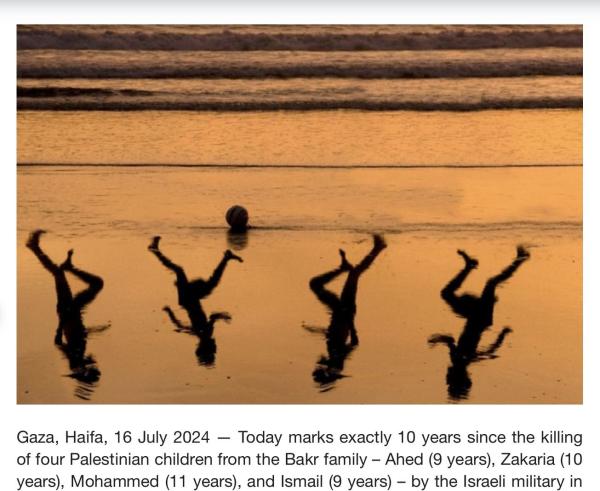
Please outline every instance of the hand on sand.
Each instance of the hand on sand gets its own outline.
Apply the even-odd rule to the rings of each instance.
[[[158,250],[159,246],[159,241],[160,243],[161,237],[159,236],[154,236],[151,243],[148,247],[148,249],[152,251],[154,250]]]
[[[46,231],[42,229],[37,229],[31,233],[26,243],[26,246],[30,248],[38,247],[39,245],[39,240],[41,235],[46,233]]]
[[[517,246],[517,254],[516,258],[519,260],[524,261],[530,258],[530,254],[529,250],[523,245],[521,244]]]
[[[478,260],[469,256],[464,250],[463,250],[458,249],[457,252],[465,261],[466,266],[473,269],[477,267],[478,265]]]
[[[225,251],[225,258],[228,260],[235,260],[242,263],[243,261],[243,259],[239,256],[235,254],[230,250],[229,249]]]

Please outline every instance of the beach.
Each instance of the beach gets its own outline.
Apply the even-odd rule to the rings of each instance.
[[[481,266],[466,283],[466,290],[478,293],[489,276],[496,274],[514,258],[514,242],[526,241],[535,244],[531,259],[499,293],[495,325],[482,339],[489,346],[506,324],[514,329],[495,358],[470,367],[473,386],[468,401],[476,403],[573,403],[581,401],[581,308],[581,236],[579,231],[523,231],[515,233],[433,232],[387,235],[388,247],[360,282],[356,322],[360,344],[345,362],[344,377],[325,392],[311,375],[320,356],[326,353],[324,333],[307,331],[306,326],[328,327],[328,313],[308,288],[309,278],[338,265],[337,247],[344,247],[352,259],[361,257],[370,247],[369,236],[354,233],[270,231],[250,233],[247,248],[239,252],[245,263],[229,265],[221,284],[205,303],[208,312],[226,310],[233,316],[231,324],[218,325],[215,331],[217,349],[214,367],[201,366],[195,355],[198,340],[192,335],[176,332],[161,308],[165,305],[177,306],[173,277],[147,252],[148,239],[140,236],[71,239],[47,236],[47,250],[60,260],[68,247],[75,247],[75,261],[79,266],[102,276],[107,285],[85,314],[87,325],[111,323],[109,330],[89,336],[88,349],[95,356],[102,375],[89,399],[98,403],[351,403],[367,401],[375,403],[439,403],[449,401],[444,377],[450,360],[445,346],[428,347],[427,339],[435,333],[460,334],[464,321],[453,315],[440,297],[440,290],[462,265],[454,249],[462,247],[480,259]],[[19,402],[76,402],[76,381],[69,378],[68,362],[52,344],[56,320],[53,281],[28,252],[21,248],[19,294]],[[163,251],[194,275],[207,278],[229,244],[224,230],[163,237]]]
[[[69,247],[75,249],[74,264],[103,278],[106,285],[85,313],[85,325],[111,324],[109,329],[89,336],[88,346],[102,374],[89,397],[93,402],[216,403],[441,403],[450,400],[445,381],[450,354],[445,346],[429,346],[427,340],[437,332],[459,336],[465,323],[441,300],[440,291],[464,264],[455,251],[462,248],[479,259],[480,265],[467,279],[464,290],[479,294],[488,278],[498,273],[513,260],[517,243],[529,245],[532,256],[499,291],[494,324],[483,336],[482,345],[491,345],[505,325],[514,329],[494,358],[470,366],[473,385],[466,403],[572,403],[581,401],[581,301],[582,248],[580,168],[271,169],[141,168],[23,168],[19,170],[18,296],[19,402],[78,402],[77,382],[69,377],[68,361],[51,342],[57,323],[53,280],[24,245],[31,230],[40,227],[49,229],[41,244],[56,263],[63,260]],[[358,262],[370,249],[372,232],[384,233],[388,246],[361,279],[357,296],[356,328],[361,342],[346,360],[342,378],[324,389],[311,375],[320,357],[327,353],[324,329],[330,321],[327,310],[309,289],[309,279],[339,265],[338,248],[344,248],[352,262]],[[216,354],[214,366],[201,365],[195,354],[198,338],[176,331],[162,308],[168,304],[187,322],[185,311],[178,307],[173,275],[146,249],[153,235],[162,235],[162,251],[193,277],[208,278],[227,247],[244,258],[244,263],[230,263],[219,286],[203,303],[207,312],[228,311],[233,321],[215,326]],[[243,235],[228,234],[223,215],[233,196],[249,208],[255,228]],[[344,281],[342,276],[331,287],[339,292]]]
[[[583,67],[582,26],[57,26],[20,26],[17,30],[17,399],[18,403],[369,404],[578,404],[582,403]],[[247,208],[251,226],[245,233],[231,233],[224,215],[233,204]]]

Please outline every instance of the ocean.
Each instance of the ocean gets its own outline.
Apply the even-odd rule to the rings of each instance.
[[[579,403],[582,398],[582,141],[583,83],[581,26],[27,26],[17,28],[18,344],[18,401],[22,403],[106,402],[163,403]],[[512,263],[521,243],[532,255],[499,289],[493,324],[482,332],[481,347],[490,346],[508,326],[511,331],[498,351],[467,365],[458,391],[448,347],[427,341],[441,333],[459,339],[466,323],[440,296],[440,291],[463,266],[457,248],[477,257],[480,266],[465,280],[466,291],[480,292],[488,280]],[[84,324],[111,327],[90,331],[86,348],[101,375],[95,381],[78,374],[68,353],[52,343],[57,322],[55,282],[25,244],[31,230],[47,229],[41,241],[44,251],[58,264],[73,247],[75,265],[104,278],[104,287],[85,311]],[[227,311],[233,319],[216,325],[212,363],[201,357],[198,336],[175,332],[164,305],[184,320],[187,312],[178,306],[175,276],[147,250],[152,236],[162,235],[162,252],[194,276],[208,278],[227,248],[244,258],[244,263],[230,262],[218,287],[202,304],[208,313]],[[309,287],[310,279],[339,265],[341,247],[355,264],[371,250],[371,234],[383,234],[388,245],[361,278],[356,300],[356,328],[360,341],[341,358],[332,351],[329,311]],[[233,203],[247,207],[253,227],[247,234],[228,234],[224,213]],[[341,275],[331,285],[339,293],[345,281]],[[79,278],[72,278],[74,290],[84,287]]]
[[[265,26],[206,27],[86,26],[22,26],[18,32],[18,109],[143,110],[213,110],[218,111],[352,109],[375,110],[471,110],[513,108],[582,108],[582,33],[580,27],[492,26],[323,26],[287,27]]]

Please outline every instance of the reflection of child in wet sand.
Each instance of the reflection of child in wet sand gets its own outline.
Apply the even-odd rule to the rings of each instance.
[[[42,230],[37,230],[31,233],[26,245],[36,256],[41,263],[54,277],[57,300],[57,312],[59,321],[55,336],[55,344],[61,348],[68,358],[72,377],[83,382],[92,383],[97,381],[100,376],[100,372],[93,357],[85,354],[88,331],[83,323],[82,314],[86,306],[92,302],[103,287],[103,280],[99,277],[74,266],[72,260],[73,250],[69,250],[66,259],[60,266],[54,263],[42,250],[39,243],[41,235],[46,232]],[[69,272],[87,284],[87,288],[73,296],[65,274]],[[108,326],[103,326],[95,330],[103,329]]]
[[[371,265],[375,259],[386,246],[383,236],[373,235],[373,248],[363,259],[360,263],[354,266],[347,260],[345,252],[340,248],[341,263],[337,268],[313,278],[310,282],[310,287],[317,297],[331,311],[331,321],[326,333],[328,357],[322,357],[313,373],[314,380],[322,385],[327,385],[342,377],[343,366],[346,358],[358,343],[358,336],[354,322],[356,311],[356,296],[359,278]],[[326,289],[326,285],[347,271],[347,277],[340,296]]]
[[[463,398],[467,396],[472,384],[467,371],[468,364],[484,359],[494,357],[495,353],[501,346],[507,334],[511,332],[510,328],[506,327],[502,330],[493,344],[485,350],[477,350],[484,331],[488,329],[493,323],[494,306],[497,301],[496,288],[511,277],[524,262],[529,259],[530,253],[522,246],[518,246],[516,256],[512,263],[499,274],[488,280],[480,296],[467,293],[458,296],[456,292],[461,286],[470,272],[478,266],[478,261],[460,249],[456,252],[465,260],[465,267],[441,290],[441,296],[457,315],[467,320],[457,343],[452,336],[437,334],[429,338],[429,343],[433,345],[439,343],[446,344],[450,351],[451,366],[448,368],[447,379],[449,393],[452,398]]]
[[[189,280],[182,267],[174,263],[161,252],[159,248],[160,236],[155,236],[148,248],[159,260],[162,264],[176,275],[175,285],[177,289],[179,305],[187,312],[190,322],[189,326],[184,325],[176,316],[170,307],[165,306],[164,310],[179,332],[187,332],[199,336],[200,342],[196,353],[201,364],[212,365],[214,361],[216,350],[216,343],[213,337],[214,325],[217,320],[231,321],[231,316],[226,312],[216,312],[207,317],[202,307],[200,300],[210,295],[221,279],[228,262],[234,260],[243,263],[243,259],[229,250],[225,251],[223,257],[208,280],[200,278]]]

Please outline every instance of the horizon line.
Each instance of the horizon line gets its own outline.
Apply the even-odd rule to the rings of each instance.
[[[110,168],[117,167],[149,167],[163,168],[167,167],[182,168],[215,168],[258,169],[262,168],[293,169],[434,169],[438,168],[451,169],[483,169],[488,168],[492,169],[505,168],[534,168],[538,167],[545,168],[583,167],[583,163],[568,163],[564,164],[558,163],[514,164],[391,164],[376,164],[372,165],[366,164],[260,164],[256,163],[240,164],[192,163],[63,163],[17,162],[16,167],[106,167]]]

